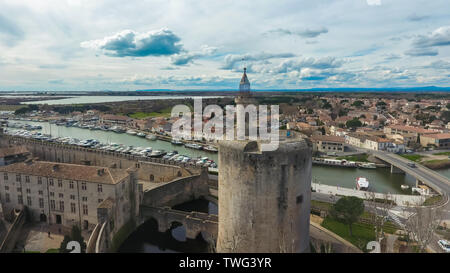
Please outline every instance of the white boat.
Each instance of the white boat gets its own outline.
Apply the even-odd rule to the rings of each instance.
[[[130,135],[135,135],[138,133],[136,131],[132,130],[127,130],[126,133]]]
[[[183,145],[183,142],[182,142],[178,140],[173,140],[170,142],[174,145]]]
[[[203,148],[205,151],[214,152],[218,152],[218,149],[213,146],[209,145],[210,146],[207,146]]]
[[[157,136],[152,134],[148,134],[146,137],[146,139],[150,140],[154,141],[152,140],[157,140]]]
[[[403,184],[402,186],[401,184],[401,189],[404,190],[409,189],[409,185]]]
[[[357,163],[353,161],[348,161],[344,159],[342,160],[326,158],[317,158],[313,157],[312,159],[312,163],[314,164],[331,166],[344,167],[351,167],[355,168],[358,167]]]
[[[142,133],[137,133],[137,136],[140,137],[146,137],[146,134]]]
[[[155,150],[151,152],[150,157],[161,157],[166,154],[166,152],[158,150]]]
[[[185,147],[194,149],[201,150],[203,147],[201,145],[193,143],[194,144],[188,143],[184,144]]]
[[[369,187],[369,180],[368,182],[367,178],[362,177],[358,177],[356,180],[356,188],[359,190],[367,190]]]
[[[363,168],[372,169],[376,169],[376,165],[377,164],[373,163],[367,162],[369,163],[363,163],[359,164],[359,167]]]

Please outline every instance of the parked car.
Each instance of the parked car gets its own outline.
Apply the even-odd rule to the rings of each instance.
[[[416,168],[416,167],[415,163],[407,163],[408,166],[412,168]]]

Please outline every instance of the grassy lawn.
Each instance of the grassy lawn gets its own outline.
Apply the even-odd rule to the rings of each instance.
[[[360,223],[356,223],[352,225],[353,236],[349,236],[349,230],[348,225],[342,223],[328,217],[322,222],[322,226],[336,234],[345,239],[357,247],[364,251],[368,251],[365,248],[368,242],[375,240],[375,234],[373,226],[366,224]]]
[[[403,154],[399,155],[409,160],[416,162],[420,162],[421,160],[424,156],[416,154]]]
[[[57,249],[49,249],[44,253],[59,253],[59,250]]]
[[[437,153],[432,154],[434,155],[445,155],[450,156],[450,152],[441,152]]]
[[[362,155],[345,156],[338,157],[336,158],[340,160],[344,159],[350,161],[365,162],[369,162],[368,159],[368,155],[366,154],[360,154]]]
[[[435,196],[427,198],[423,204],[423,206],[430,206],[438,203],[442,200],[442,196],[440,195],[436,195],[438,196]]]
[[[311,200],[311,206],[315,207],[322,210],[327,210],[327,211],[331,209],[332,205],[331,203],[318,201],[314,200]]]
[[[434,169],[442,169],[449,168],[450,166],[450,160],[448,159],[444,159],[442,160],[431,160],[422,162],[422,164],[429,168]]]
[[[148,112],[150,113],[144,112],[137,112],[129,115],[129,117],[137,119],[142,119],[150,117],[170,117],[172,108],[170,107],[169,107],[160,111],[154,112]]]

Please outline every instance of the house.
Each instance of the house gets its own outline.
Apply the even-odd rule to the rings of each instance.
[[[24,161],[30,154],[26,147],[22,146],[13,146],[15,147],[0,148],[0,166],[8,165],[14,163]]]
[[[432,146],[439,149],[440,148],[450,148],[450,133],[436,133],[434,134],[425,134],[420,137],[420,143],[423,147],[427,147]]]
[[[313,144],[313,151],[326,152],[344,152],[345,148],[345,138],[337,136],[325,135],[314,135],[310,137]]]
[[[125,116],[114,115],[108,114],[106,114],[101,116],[100,121],[102,124],[113,125],[126,125],[132,121],[133,119],[129,117]]]

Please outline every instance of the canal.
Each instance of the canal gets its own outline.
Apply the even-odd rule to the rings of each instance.
[[[172,253],[176,252],[189,253],[201,253],[212,252],[213,249],[209,243],[203,239],[201,234],[195,239],[186,238],[186,231],[185,227],[178,223],[173,223],[171,228],[165,232],[158,232],[158,224],[155,219],[149,219],[135,231],[123,242],[118,251],[120,253]],[[201,198],[193,201],[178,205],[172,208],[179,210],[188,211],[188,212],[193,211],[205,212],[211,214],[218,214],[218,206],[214,203]]]
[[[415,186],[415,179],[409,175],[397,174],[391,174],[388,168],[367,169],[328,167],[315,165],[312,169],[313,182],[336,186],[351,188],[355,188],[356,179],[359,177],[366,177],[370,182],[371,188],[375,191],[385,193],[398,193],[408,194],[411,190],[405,191],[401,189],[402,183],[411,186]],[[136,146],[134,147],[151,147],[158,150],[172,151],[176,150],[181,154],[194,157],[206,156],[218,163],[218,154],[205,151],[196,150],[174,145],[169,142],[157,140],[153,141],[143,138],[129,135],[125,133],[120,134],[107,131],[83,129],[82,128],[59,126],[45,122],[17,121],[12,121],[16,123],[23,123],[42,126],[42,130],[37,130],[43,133],[51,135],[55,137],[68,137],[77,138],[81,140],[88,139],[96,139],[102,143],[106,144],[113,143]],[[445,176],[450,177],[450,170],[445,170],[440,172]]]

